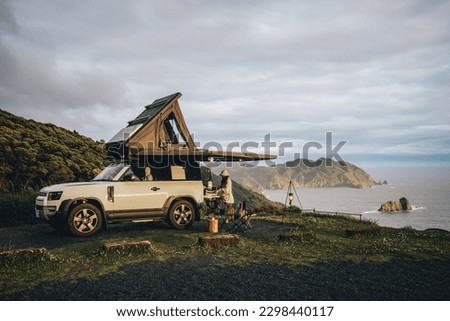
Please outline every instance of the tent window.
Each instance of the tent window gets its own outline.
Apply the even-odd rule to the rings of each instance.
[[[168,118],[164,121],[164,127],[166,131],[168,140],[169,143],[174,144],[182,144],[186,145],[186,143],[182,136],[180,132],[178,123],[175,118],[173,113],[171,113]]]

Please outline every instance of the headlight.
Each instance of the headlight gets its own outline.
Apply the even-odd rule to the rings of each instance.
[[[63,192],[61,191],[59,192],[49,192],[48,195],[48,200],[59,200],[61,197]]]

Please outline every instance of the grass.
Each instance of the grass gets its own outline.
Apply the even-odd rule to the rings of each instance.
[[[116,272],[123,266],[148,261],[165,261],[172,258],[185,259],[213,257],[219,266],[259,264],[308,265],[318,262],[340,261],[382,263],[398,258],[406,258],[414,260],[450,259],[450,233],[418,231],[410,228],[399,229],[387,228],[380,228],[380,234],[374,235],[348,237],[344,234],[346,229],[364,229],[379,228],[375,223],[337,216],[323,216],[315,214],[298,213],[281,216],[269,213],[259,213],[253,224],[256,229],[242,235],[240,245],[221,248],[200,247],[197,242],[199,236],[207,235],[207,228],[197,228],[192,231],[179,231],[155,227],[147,227],[128,229],[119,229],[102,233],[94,237],[85,239],[73,238],[73,242],[66,241],[64,245],[48,251],[48,255],[39,260],[23,258],[11,261],[0,260],[0,293],[11,293],[32,288],[41,282],[72,282],[82,278],[92,279],[109,273]],[[105,253],[102,248],[104,243],[127,241],[149,240],[151,244],[150,250],[136,249],[125,250],[115,253]],[[280,233],[305,236],[284,243],[277,240]],[[0,249],[6,250],[19,248],[12,242],[0,244]]]
[[[395,258],[428,259],[450,258],[450,233],[418,231],[410,228],[397,229],[391,228],[381,228],[372,222],[358,220],[340,216],[330,216],[305,213],[289,216],[284,219],[284,224],[288,223],[314,233],[314,242],[290,244],[290,251],[296,252],[303,257],[302,262],[328,261],[333,260],[359,262],[363,261],[374,262],[384,262]],[[380,228],[380,234],[354,237],[346,237],[344,230],[349,229],[373,229]],[[271,216],[262,218],[274,222],[280,222],[283,218]]]

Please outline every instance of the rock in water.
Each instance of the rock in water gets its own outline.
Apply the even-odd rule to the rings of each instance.
[[[385,202],[387,203],[382,204],[378,211],[383,212],[389,212],[396,211],[395,206],[396,208],[396,206],[395,202],[391,201]]]
[[[404,197],[403,197],[396,201],[389,201],[381,205],[381,206],[378,211],[383,212],[392,212],[401,211],[412,210],[409,200]]]
[[[410,204],[409,200],[404,197],[400,198],[399,201],[400,201],[402,210],[412,210],[412,208]]]

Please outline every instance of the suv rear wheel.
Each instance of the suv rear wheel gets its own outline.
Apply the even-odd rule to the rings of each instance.
[[[96,233],[101,228],[102,224],[102,215],[97,207],[93,205],[88,203],[84,203],[74,207],[70,213],[68,220],[68,226],[71,233],[77,236],[90,236]]]
[[[195,209],[193,205],[189,201],[183,200],[179,200],[174,203],[171,207],[169,211],[169,222],[172,227],[176,229],[186,229],[191,227],[194,221],[195,213]]]

